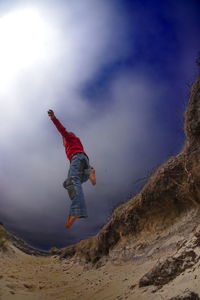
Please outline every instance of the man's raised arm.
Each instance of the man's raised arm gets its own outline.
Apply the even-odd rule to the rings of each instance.
[[[56,117],[53,110],[49,109],[48,112],[49,117],[50,117],[57,129],[61,134],[63,137],[67,138],[69,137],[69,133],[61,123]]]

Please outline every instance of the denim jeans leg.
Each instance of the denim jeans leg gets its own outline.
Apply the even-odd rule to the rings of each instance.
[[[84,169],[82,182],[86,182],[89,178],[91,171],[91,169],[89,168],[85,169]]]
[[[87,217],[87,210],[85,202],[85,200],[81,183],[82,175],[82,170],[81,168],[83,159],[85,158],[84,154],[79,153],[75,155],[74,155],[71,161],[70,166],[69,174],[68,178],[71,182],[68,189],[69,195],[72,201],[69,214],[70,216],[74,216]]]

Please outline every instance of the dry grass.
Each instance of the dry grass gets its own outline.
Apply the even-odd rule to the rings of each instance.
[[[1,225],[0,227],[0,252],[1,250],[5,251],[6,249],[6,243],[8,239],[8,236],[5,230]]]

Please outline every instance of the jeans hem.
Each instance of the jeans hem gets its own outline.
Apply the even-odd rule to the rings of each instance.
[[[87,218],[88,216],[86,212],[75,210],[70,210],[69,216],[78,216],[82,218]]]

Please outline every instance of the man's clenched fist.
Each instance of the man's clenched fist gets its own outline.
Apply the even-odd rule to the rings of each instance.
[[[50,118],[55,117],[53,110],[49,109],[48,112],[49,117],[52,117]]]

